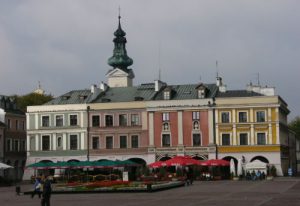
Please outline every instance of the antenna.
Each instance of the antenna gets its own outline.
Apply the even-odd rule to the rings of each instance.
[[[121,9],[119,4],[118,11],[119,15],[117,16],[121,17],[120,16]]]
[[[41,84],[39,80],[38,83],[38,89],[41,89]]]
[[[218,61],[216,59],[216,75],[217,79],[219,76],[218,65]]]
[[[159,39],[159,45],[158,58],[158,62],[159,66],[158,64],[159,70],[159,75],[158,80],[161,80],[161,43]]]
[[[257,80],[258,86],[260,86],[260,82],[259,71],[257,74]]]

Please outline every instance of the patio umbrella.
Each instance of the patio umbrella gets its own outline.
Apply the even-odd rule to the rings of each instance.
[[[192,158],[188,156],[177,156],[173,157],[173,158],[166,161],[165,162],[167,166],[184,166],[195,165],[199,165],[200,163],[199,161]]]
[[[11,166],[0,162],[0,169],[4,169],[2,170],[12,168],[14,167]]]
[[[232,176],[236,176],[236,172],[235,167],[234,159],[231,159],[230,162],[230,173],[234,175]]]
[[[239,176],[242,175],[242,160],[240,159],[238,159],[237,172],[238,177]]]
[[[154,162],[148,165],[150,168],[159,168],[167,165],[166,164],[164,161],[157,161],[155,162]]]
[[[230,162],[225,160],[219,159],[211,159],[209,160],[198,163],[202,166],[230,166]]]

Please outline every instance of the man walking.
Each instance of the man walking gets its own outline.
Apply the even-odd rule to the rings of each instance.
[[[45,181],[43,185],[43,190],[42,195],[41,206],[50,206],[50,199],[52,190],[51,185],[51,181],[49,176],[48,176]]]

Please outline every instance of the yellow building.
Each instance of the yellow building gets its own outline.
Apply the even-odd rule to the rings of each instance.
[[[234,90],[226,91],[226,87],[220,87],[220,92],[216,98],[215,103],[215,142],[217,146],[217,157],[220,159],[225,159],[229,160],[233,157],[236,162],[240,159],[245,163],[253,161],[257,159],[270,164],[276,166],[278,175],[282,175],[286,174],[289,166],[289,160],[287,116],[289,112],[287,105],[281,97],[274,94],[274,88],[272,88],[248,85],[247,90]]]

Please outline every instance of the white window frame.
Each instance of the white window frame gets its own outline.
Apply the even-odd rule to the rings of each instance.
[[[77,134],[69,134],[69,139],[68,137],[69,142],[68,140],[69,144],[69,150],[74,151],[79,150],[80,146],[79,135]],[[71,136],[76,136],[77,142],[77,148],[75,149],[71,149]]]
[[[130,117],[131,118],[130,121],[131,126],[136,126],[140,125],[140,115],[137,113],[133,113],[135,114],[131,114]],[[138,119],[137,124],[131,124],[133,123],[132,119],[133,120],[132,116],[135,115],[136,115]]]
[[[130,147],[128,148],[139,148],[140,146],[140,136],[137,134],[131,134],[130,137]],[[136,147],[132,147],[132,136],[137,136],[138,140],[138,146]]]
[[[115,119],[114,114],[104,114],[104,121],[105,127],[113,127],[115,122],[114,123]],[[112,125],[111,126],[107,126],[106,123],[106,116],[112,116]]]
[[[163,95],[164,93],[164,100],[170,100],[170,93],[172,92],[168,91],[164,91]]]
[[[229,111],[221,111],[220,114],[220,123],[226,123],[224,124],[228,123],[231,123],[231,112]],[[228,120],[230,121],[226,122],[223,122],[222,119],[222,114],[224,113],[228,113]]]
[[[163,122],[170,121],[170,113],[168,112],[163,112],[162,115],[162,120]]]
[[[200,121],[200,111],[193,111],[192,114],[192,120],[195,121],[197,120]]]
[[[268,145],[268,133],[266,132],[258,131],[256,132],[255,133],[255,141],[256,145]],[[265,135],[265,144],[258,144],[258,133],[264,133]]]
[[[42,134],[41,137],[41,151],[51,151],[52,145],[51,139],[52,141],[52,139],[50,134]],[[43,150],[43,137],[45,136],[49,136],[49,150]]]
[[[62,150],[63,148],[63,135],[57,135],[56,138],[56,149],[58,150]],[[58,145],[59,141],[58,141],[60,137],[61,141],[61,145],[60,146]]]
[[[267,122],[267,111],[265,110],[256,110],[255,113],[255,122],[258,123],[262,123]],[[260,112],[264,112],[264,120],[266,121],[260,122],[262,121],[258,122],[257,119],[257,113]]]
[[[128,145],[128,138],[129,140],[128,135],[124,134],[119,134],[119,148],[122,149],[128,149],[129,148]],[[122,148],[121,147],[121,136],[126,136],[126,147]]]
[[[96,149],[100,149],[101,145],[100,144],[100,136],[95,135],[97,136],[94,135],[90,138],[92,139],[91,144],[92,142],[91,147],[91,149],[96,150]],[[98,147],[95,149],[93,146],[93,142],[94,138],[97,138],[98,140]]]
[[[55,123],[54,121],[55,127],[63,127],[64,125],[64,115],[62,114],[57,114],[53,115],[55,116]],[[57,116],[62,116],[62,126],[57,126],[57,120],[56,122],[57,118],[56,120]]]
[[[41,127],[48,128],[46,127],[51,127],[51,122],[50,115],[41,115]],[[49,118],[49,122],[47,123],[50,125],[46,126],[43,126],[43,117],[48,117]]]
[[[201,99],[205,98],[205,89],[198,89],[198,98]]]
[[[249,123],[249,112],[246,110],[242,110],[237,112],[238,116],[237,117],[238,121],[236,122],[241,123]],[[241,122],[239,117],[240,115],[240,113],[246,113],[246,121],[245,122]]]
[[[241,146],[249,146],[250,144],[250,133],[248,132],[238,132],[238,144]],[[247,145],[241,145],[240,140],[240,135],[242,134],[247,134]]]
[[[120,126],[126,126],[124,127],[128,126],[128,121],[129,119],[128,114],[120,113],[118,116],[118,121],[119,119],[118,124]],[[126,117],[126,125],[120,125],[120,117],[121,115],[125,115]]]
[[[68,125],[71,126],[79,126],[79,117],[78,119],[79,115],[74,113],[75,114],[68,114]],[[71,118],[70,120],[71,116],[76,116],[77,122],[77,124],[75,125],[71,125]]]
[[[105,149],[111,150],[109,149],[114,149],[115,148],[114,145],[115,141],[114,143],[114,135],[105,135]],[[107,146],[107,137],[112,137],[112,148],[110,148],[108,149]]]

